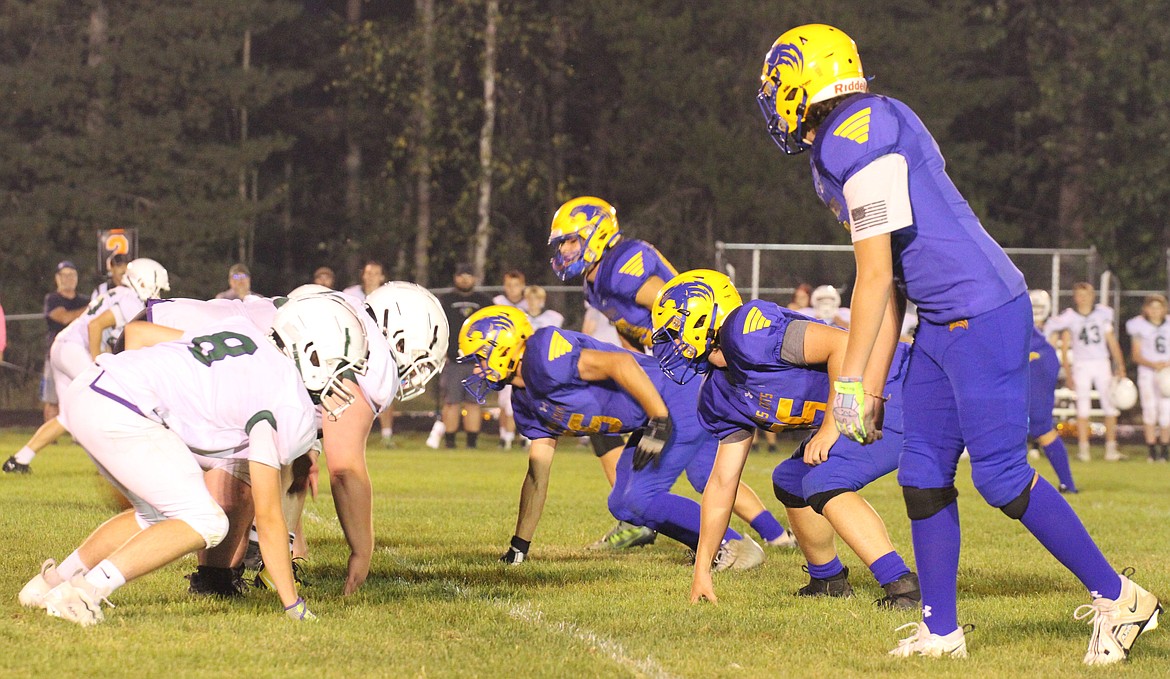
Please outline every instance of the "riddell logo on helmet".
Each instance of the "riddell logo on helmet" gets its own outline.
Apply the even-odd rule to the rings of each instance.
[[[832,87],[834,96],[856,92],[862,92],[866,90],[866,81],[862,79],[856,79],[836,84]]]

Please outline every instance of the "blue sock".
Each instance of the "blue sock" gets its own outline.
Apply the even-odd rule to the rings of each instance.
[[[953,502],[930,518],[911,520],[911,532],[922,596],[923,620],[932,634],[946,635],[957,629],[957,572],[961,542],[961,538],[957,503]]]
[[[661,493],[651,501],[642,514],[646,526],[693,549],[697,549],[701,520],[701,509],[699,504],[688,498],[668,493]],[[729,527],[724,535],[723,540],[741,539],[741,535]]]
[[[1094,595],[1117,600],[1121,590],[1120,578],[1100,551],[1067,501],[1044,478],[1039,478],[1031,491],[1029,503],[1021,522],[1057,560],[1072,572]]]
[[[1049,444],[1043,447],[1044,452],[1055,472],[1060,483],[1070,490],[1076,491],[1076,486],[1072,474],[1066,447],[1062,439],[1059,436]]]
[[[895,549],[875,560],[869,567],[871,572],[880,585],[884,586],[911,572]]]
[[[750,522],[750,527],[757,532],[764,541],[770,541],[781,537],[784,533],[785,529],[777,520],[770,511],[764,510]]]
[[[835,556],[831,561],[825,564],[819,565],[808,562],[808,571],[811,576],[818,579],[828,579],[842,572],[844,567],[840,562],[838,557]]]

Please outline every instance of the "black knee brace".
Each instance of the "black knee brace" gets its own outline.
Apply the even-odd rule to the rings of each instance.
[[[786,507],[792,509],[801,509],[809,506],[809,503],[803,498],[788,492],[774,483],[773,486],[775,497]]]
[[[1009,517],[1016,520],[1020,520],[1026,511],[1030,501],[1030,493],[1033,483],[1029,482],[1018,496],[1006,505],[999,508]]]
[[[612,434],[591,434],[589,438],[593,451],[596,457],[602,457],[615,448],[625,447],[625,440],[620,435]]]
[[[911,520],[920,520],[929,518],[941,511],[956,500],[958,493],[956,488],[952,486],[943,488],[920,488],[907,486],[902,488],[908,515]]]
[[[839,489],[835,489],[814,494],[808,498],[808,502],[815,512],[823,515],[823,511],[826,504],[832,499],[837,496],[849,492],[853,492],[850,489],[843,488]]]

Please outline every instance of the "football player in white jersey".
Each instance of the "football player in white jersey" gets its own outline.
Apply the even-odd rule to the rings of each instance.
[[[282,468],[307,452],[316,439],[318,403],[331,417],[337,417],[358,398],[343,385],[343,375],[364,372],[367,349],[363,326],[353,310],[335,299],[322,297],[290,301],[277,313],[271,331],[265,332],[239,318],[147,349],[105,356],[77,378],[63,397],[61,419],[105,475],[135,506],[101,525],[59,565],[49,559],[18,595],[23,606],[44,608],[50,615],[88,626],[104,620],[101,604],[115,589],[194,550],[217,546],[228,530],[228,517],[207,491],[196,456],[247,458],[260,542],[270,576],[287,615],[299,621],[315,618],[297,592],[285,543],[286,527],[281,509]]]
[[[1109,306],[1095,303],[1096,293],[1092,283],[1078,282],[1073,287],[1074,306],[1065,310],[1053,322],[1051,329],[1061,332],[1061,360],[1068,386],[1075,390],[1078,434],[1078,459],[1085,462],[1091,460],[1089,440],[1089,414],[1092,390],[1096,389],[1101,407],[1105,414],[1105,461],[1118,461],[1124,458],[1117,449],[1116,428],[1119,412],[1112,402],[1111,389],[1115,375],[1119,379],[1125,377],[1125,366],[1120,347],[1113,331],[1114,312]]]
[[[107,341],[117,338],[126,324],[130,321],[152,300],[156,300],[163,291],[169,290],[168,271],[153,259],[139,258],[124,266],[125,272],[120,276],[121,284],[110,288],[94,300],[83,314],[72,322],[57,335],[50,349],[49,368],[57,394],[63,394],[75,377],[90,366],[107,345]],[[65,433],[65,429],[57,418],[52,418],[41,425],[24,447],[11,457],[5,467],[20,465],[26,470],[37,453]]]
[[[815,317],[831,325],[848,330],[850,322],[850,311],[848,307],[841,307],[841,296],[835,287],[830,285],[823,285],[816,288],[811,295],[811,306]]]
[[[1127,320],[1126,329],[1132,340],[1132,359],[1138,367],[1138,381],[1145,441],[1149,449],[1148,458],[1149,462],[1170,460],[1170,394],[1163,392],[1159,385],[1160,379],[1166,381],[1170,366],[1170,325],[1167,321],[1167,298],[1159,293],[1145,297],[1141,314]],[[1167,371],[1159,379],[1159,371]]]

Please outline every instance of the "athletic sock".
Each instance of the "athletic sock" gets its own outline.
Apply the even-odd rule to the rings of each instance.
[[[765,509],[750,522],[750,527],[757,532],[764,541],[771,541],[779,538],[784,535],[785,530],[771,512]]]
[[[1070,490],[1076,489],[1070,466],[1066,447],[1062,439],[1058,437],[1047,445],[1043,447],[1044,453],[1052,466],[1061,484]]]
[[[26,445],[19,450],[14,456],[17,463],[25,465],[29,464],[36,456],[36,452]]]
[[[392,429],[388,427],[383,427],[381,430],[381,437],[384,439],[389,439],[392,437],[393,433]]]
[[[509,431],[504,431],[500,433],[500,438],[503,445],[507,448],[511,448],[514,442],[516,436],[515,432]]]
[[[868,567],[880,586],[884,586],[911,572],[902,558],[895,549],[888,553],[880,557]]]
[[[832,560],[824,564],[815,564],[810,561],[807,564],[809,575],[814,578],[822,580],[826,580],[842,572],[844,568],[836,555]]]
[[[1157,444],[1148,444],[1148,457],[1150,461],[1154,461],[1158,459],[1159,453]]]
[[[1087,459],[1091,457],[1090,448],[1089,443],[1085,443],[1081,444],[1078,444],[1078,454],[1081,459]]]
[[[125,576],[108,560],[103,560],[85,575],[85,579],[96,591],[97,595],[101,598],[107,597],[114,591],[126,583]]]
[[[700,528],[701,514],[700,505],[691,499],[663,492],[651,501],[643,513],[644,525],[693,549],[697,549]],[[724,541],[743,538],[740,534],[729,527],[723,537]]]
[[[477,448],[478,438],[478,432],[466,432],[466,439],[467,447],[472,449]]]
[[[1057,560],[1075,575],[1096,598],[1116,599],[1120,596],[1121,580],[1087,532],[1079,518],[1064,498],[1044,478],[1039,478],[1031,491],[1028,507],[1020,521]]]
[[[957,574],[961,541],[957,502],[952,502],[943,509],[929,518],[911,520],[912,540],[922,595],[923,621],[933,634],[946,635],[957,629]]]
[[[1162,444],[1160,447],[1160,455],[1162,460],[1170,460],[1170,444]]]
[[[456,433],[444,433],[444,439],[445,447],[449,449],[454,449],[456,446]]]
[[[56,585],[63,581],[69,580],[75,575],[81,574],[84,575],[88,570],[85,566],[76,550],[61,562],[51,572],[55,572],[57,577],[57,582],[48,582],[52,585]]]

